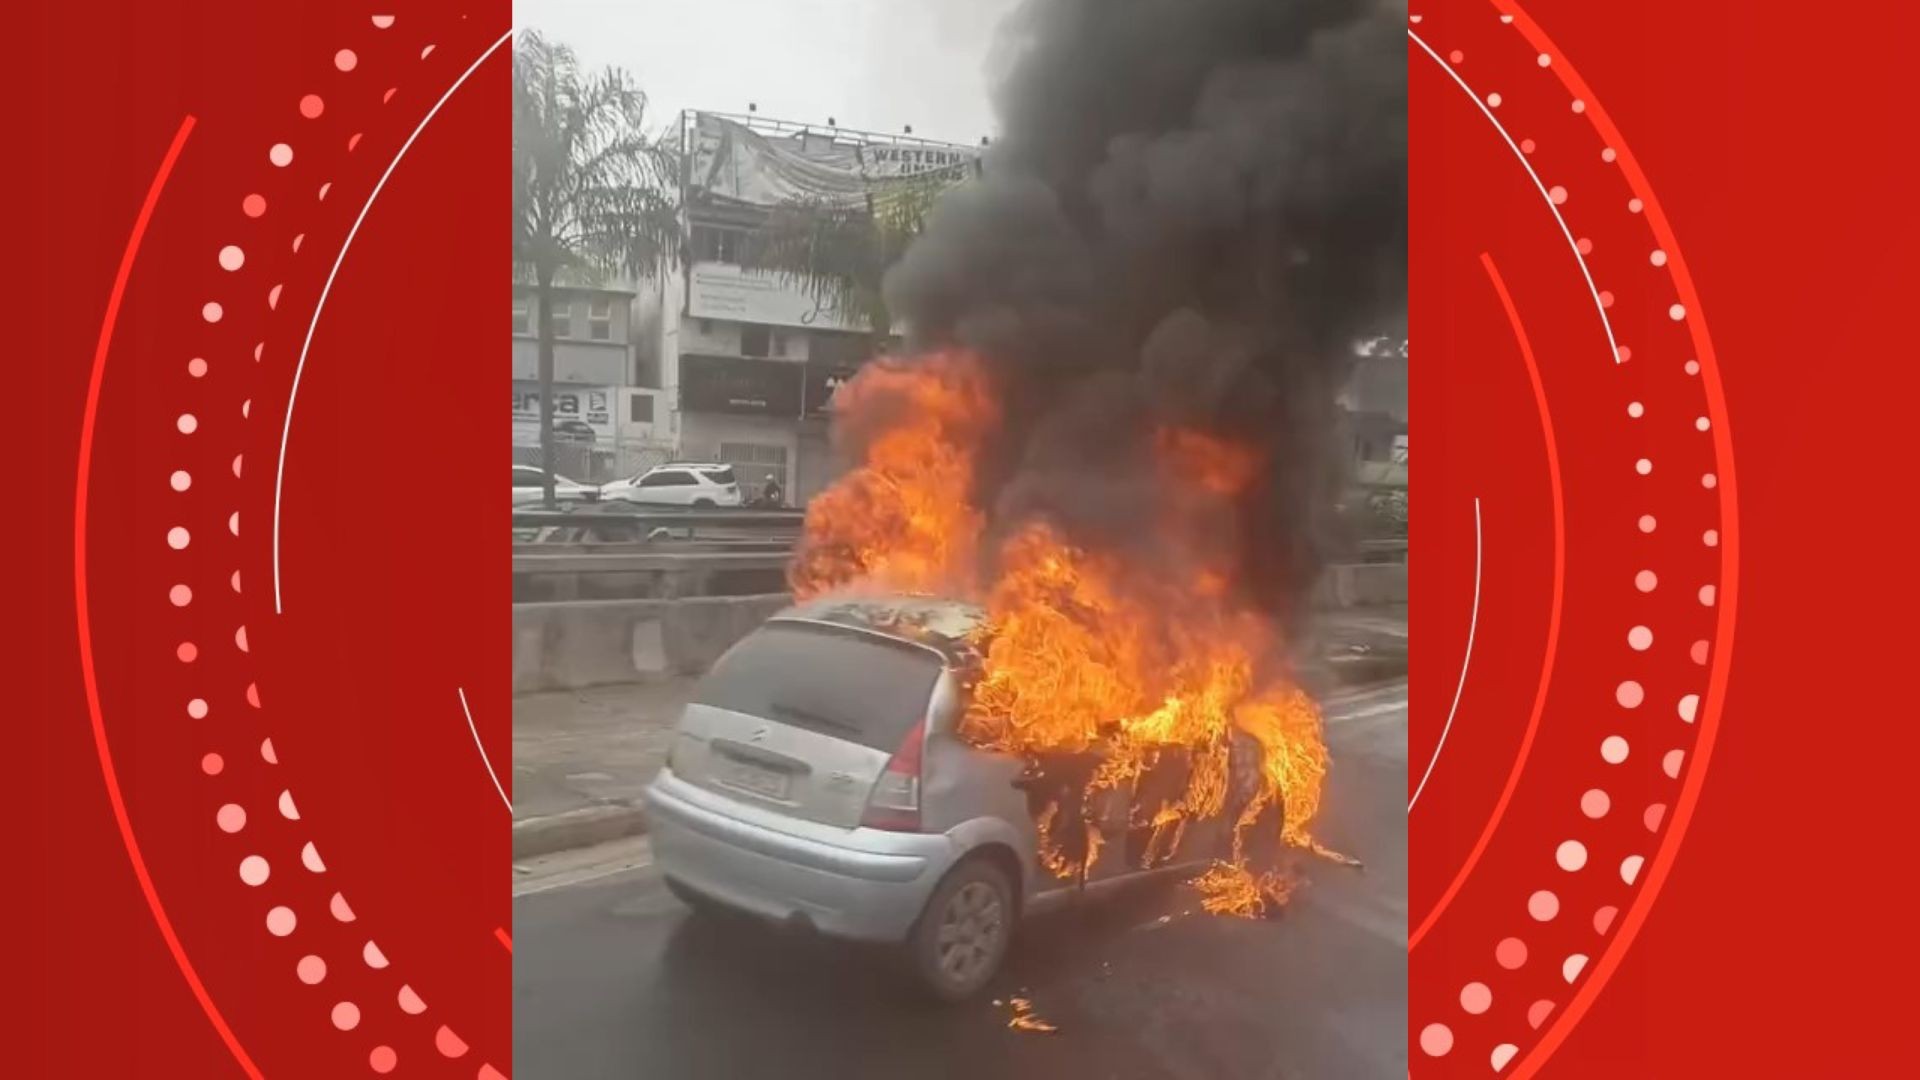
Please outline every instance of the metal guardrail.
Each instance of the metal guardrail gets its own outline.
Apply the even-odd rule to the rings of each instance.
[[[541,554],[515,552],[512,562],[514,574],[556,573],[571,574],[661,572],[784,568],[791,554],[784,550],[749,552],[729,551],[683,551]]]
[[[549,509],[537,504],[514,508],[512,572],[515,601],[546,599],[670,598],[712,595],[742,595],[780,590],[805,517],[803,511],[634,507]]]
[[[804,522],[804,512],[796,510],[677,510],[669,508],[651,508],[639,513],[587,512],[514,507],[511,522],[517,527],[558,526],[599,526],[631,523],[640,528],[722,526],[771,529],[778,528],[798,529]]]

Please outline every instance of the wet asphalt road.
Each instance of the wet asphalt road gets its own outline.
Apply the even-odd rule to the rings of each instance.
[[[943,1077],[1073,1080],[1387,1078],[1406,1076],[1406,743],[1404,683],[1329,703],[1329,739],[1335,771],[1316,831],[1325,843],[1364,860],[1364,871],[1315,860],[1306,866],[1308,881],[1279,920],[1259,922],[1205,916],[1184,885],[1157,886],[1025,924],[992,991],[978,1003],[946,1008],[923,1004],[904,988],[886,951],[779,935],[758,925],[693,921],[666,891],[640,843],[614,863],[521,877],[515,902],[515,1074],[520,1080],[626,1078],[676,1080]],[[1059,1031],[1047,1035],[1008,1029],[1006,1000],[1019,992]]]

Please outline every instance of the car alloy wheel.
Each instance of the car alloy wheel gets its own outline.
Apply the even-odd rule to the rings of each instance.
[[[954,983],[967,986],[983,979],[983,968],[996,963],[1006,922],[1004,905],[994,889],[985,882],[976,881],[968,883],[952,896],[945,907],[936,937],[941,971]]]
[[[963,1000],[982,988],[998,969],[1009,946],[1016,909],[1014,889],[1008,874],[992,860],[977,856],[958,865],[935,890],[907,943],[911,961],[921,985],[936,997],[949,1002]]]

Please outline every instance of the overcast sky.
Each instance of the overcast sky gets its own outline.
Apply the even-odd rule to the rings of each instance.
[[[743,113],[753,101],[763,116],[820,124],[833,116],[841,126],[899,134],[910,123],[918,136],[970,144],[995,131],[985,70],[995,25],[1019,0],[630,0],[519,0],[515,5],[515,26],[537,30],[572,47],[585,64],[625,66],[650,97],[651,127],[666,126],[681,108]]]

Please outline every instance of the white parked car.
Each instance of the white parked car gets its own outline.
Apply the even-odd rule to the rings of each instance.
[[[646,470],[628,479],[612,482],[601,486],[601,497],[650,504],[697,507],[736,507],[742,505],[742,496],[731,467],[724,464],[698,463],[671,463]]]
[[[518,506],[527,503],[537,503],[543,499],[543,470],[537,467],[517,464],[512,466],[513,474],[513,505]],[[580,501],[596,499],[599,495],[599,489],[590,484],[583,484],[555,473],[555,499],[565,501]]]

